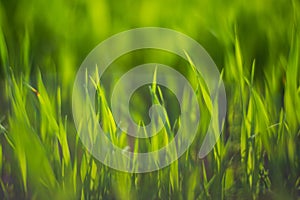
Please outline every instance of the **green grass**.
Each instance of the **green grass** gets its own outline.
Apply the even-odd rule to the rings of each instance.
[[[54,0],[48,3],[35,0],[15,2],[0,1],[0,178],[0,199],[280,199],[300,199],[300,38],[299,28],[300,22],[300,4],[297,0],[259,1],[195,1],[137,1],[66,1]],[[201,124],[194,142],[184,155],[167,167],[151,173],[137,174],[116,171],[100,163],[83,146],[77,134],[72,117],[71,106],[72,87],[76,72],[84,58],[97,44],[113,34],[132,28],[145,26],[159,26],[178,30],[194,38],[207,49],[221,71],[227,94],[227,114],[223,129],[223,133],[213,150],[203,160],[197,156],[211,117],[209,104],[216,103],[207,101],[205,84],[200,74],[194,74],[192,65],[164,52],[146,51],[137,52],[127,55],[114,63],[111,71],[103,81],[112,85],[128,67],[151,61],[159,62],[173,66],[186,76],[197,91],[201,113]],[[180,124],[175,113],[168,114],[168,122],[162,131],[151,139],[137,140],[133,143],[124,133],[118,133],[108,105],[111,89],[98,84],[94,79],[97,90],[97,114],[113,143],[126,150],[129,146],[135,151],[152,151],[161,147],[170,141]],[[144,91],[149,92],[150,103],[160,103],[171,110],[176,110],[176,103],[170,103],[166,97],[171,96],[163,87],[154,84],[146,87]],[[138,109],[148,107],[138,93],[132,100]],[[134,117],[138,120],[144,119],[143,114],[135,112]],[[122,63],[122,67],[117,72],[116,67]],[[186,70],[182,70],[179,66],[187,66]]]

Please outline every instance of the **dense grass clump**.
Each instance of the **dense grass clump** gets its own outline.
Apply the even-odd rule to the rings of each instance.
[[[0,1],[0,199],[300,199],[300,31],[300,3],[295,0],[262,1],[256,0],[249,2],[233,0],[229,2],[216,0],[192,1],[129,1],[83,0],[67,1],[55,0],[48,2],[34,0]],[[187,152],[169,166],[154,172],[141,174],[125,173],[109,168],[98,161],[85,149],[78,136],[73,122],[71,108],[72,87],[76,72],[84,58],[97,44],[113,34],[132,28],[145,26],[158,26],[178,30],[194,38],[208,51],[218,66],[225,85],[227,96],[227,114],[220,140],[209,155],[201,160],[197,155],[210,119],[209,107],[212,102],[208,102],[205,96],[207,89],[201,75],[194,72],[193,65],[165,52],[150,50],[133,52],[116,60],[101,81],[106,82],[105,87],[95,82],[97,93],[95,100],[97,107],[96,113],[112,142],[125,150],[130,148],[134,151],[151,151],[161,148],[173,138],[180,123],[178,117],[180,113],[176,101],[168,101],[173,96],[166,88],[153,84],[140,89],[141,94],[136,93],[132,99],[133,118],[144,121],[144,116],[135,110],[148,108],[149,104],[160,103],[170,111],[164,128],[157,136],[150,139],[135,140],[118,131],[111,114],[109,100],[113,85],[129,67],[148,62],[164,63],[174,67],[188,78],[197,92],[201,111],[201,120],[197,136]],[[147,103],[143,97],[149,97]]]

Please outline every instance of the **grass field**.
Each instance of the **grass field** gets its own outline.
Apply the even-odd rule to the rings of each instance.
[[[79,0],[69,1],[53,0],[48,2],[35,0],[1,0],[0,6],[0,199],[214,199],[300,199],[300,3],[296,0],[234,1],[209,0],[145,1],[91,0],[87,1]],[[117,60],[103,80],[110,87],[103,88],[96,84],[97,89],[97,113],[104,128],[114,144],[125,149],[132,145],[133,139],[117,132],[108,101],[112,85],[129,66],[155,61],[173,66],[177,69],[182,65],[188,66],[182,72],[198,90],[201,114],[201,121],[196,138],[184,155],[167,167],[154,172],[137,174],[121,172],[110,168],[97,161],[86,149],[77,135],[72,116],[72,95],[73,83],[78,69],[86,56],[99,43],[112,35],[129,29],[146,26],[163,27],[179,31],[195,39],[207,50],[219,68],[225,85],[227,98],[227,113],[221,137],[213,149],[205,158],[201,159],[197,156],[210,119],[209,104],[204,95],[207,89],[200,74],[193,73],[193,66],[173,55],[163,52],[150,50],[133,52]],[[166,103],[168,114],[168,122],[160,133],[151,140],[147,139],[136,141],[134,151],[152,151],[166,145],[173,137],[179,124],[178,119],[177,103],[173,101]],[[153,84],[140,89],[141,95],[136,94],[132,99],[133,117],[138,120],[148,120],[135,110],[145,110],[151,103],[168,101],[161,96],[173,97],[165,88]],[[150,100],[146,103],[142,98],[148,91]]]

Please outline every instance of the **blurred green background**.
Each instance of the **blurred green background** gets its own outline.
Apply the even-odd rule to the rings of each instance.
[[[255,0],[251,1],[239,0],[226,1],[218,0],[133,1],[99,0],[55,0],[49,1],[27,0],[0,0],[0,82],[1,186],[0,193],[1,199],[170,199],[299,199],[300,191],[300,123],[299,32],[299,0]],[[194,144],[189,151],[179,161],[160,171],[142,175],[120,173],[103,166],[89,155],[78,141],[72,120],[71,101],[73,83],[77,70],[84,59],[92,49],[102,41],[116,33],[130,29],[145,26],[170,28],[183,33],[195,39],[206,49],[222,72],[228,99],[228,112],[222,137],[216,148],[207,158],[200,160],[196,154],[199,144]],[[144,55],[151,55],[159,60],[168,59],[167,63],[176,67],[179,61],[164,54],[153,56],[151,52]],[[147,60],[135,60],[138,54],[127,60],[126,66],[130,66]],[[37,99],[33,87],[37,89],[43,100]],[[33,153],[40,150],[44,152],[30,159]],[[39,167],[40,163],[47,163],[45,168]],[[53,132],[59,132],[58,136],[52,136]]]
[[[255,57],[258,68],[268,65],[272,66],[279,56],[288,54],[294,23],[297,13],[293,11],[295,8],[292,1],[277,1],[267,0],[263,2],[257,0],[250,3],[246,1],[191,1],[187,2],[181,1],[121,1],[74,1],[53,1],[49,2],[39,1],[1,1],[1,16],[2,40],[6,40],[9,57],[7,64],[23,71],[28,71],[24,65],[28,65],[33,70],[38,67],[48,72],[63,74],[65,84],[71,81],[78,67],[87,54],[99,43],[113,34],[137,27],[154,26],[169,28],[183,32],[200,42],[211,55],[220,68],[224,67],[224,59],[226,50],[233,48],[235,31],[239,38],[245,63],[250,65]],[[19,61],[22,56],[24,61]],[[2,76],[4,75],[2,66]]]

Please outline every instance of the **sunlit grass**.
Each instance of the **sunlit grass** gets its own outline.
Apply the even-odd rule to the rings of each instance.
[[[299,19],[299,3],[295,1],[261,2],[257,0],[249,4],[242,1],[233,1],[229,4],[218,1],[187,2],[183,1],[176,3],[156,1],[142,1],[135,3],[116,1],[54,1],[48,4],[33,0],[29,2],[22,1],[17,5],[7,1],[0,2],[0,175],[0,199],[300,199],[300,77],[299,60],[300,56]],[[220,139],[210,154],[202,159],[197,156],[211,117],[210,107],[214,102],[210,102],[202,76],[194,72],[192,64],[184,74],[194,85],[198,95],[201,113],[201,124],[194,142],[185,154],[169,166],[158,171],[142,174],[126,173],[113,170],[97,161],[83,146],[75,130],[71,110],[71,90],[76,70],[88,52],[100,42],[114,33],[140,26],[161,26],[178,30],[193,37],[205,47],[219,66],[225,84],[227,97],[227,116]],[[98,108],[95,112],[113,143],[126,150],[137,151],[156,150],[170,141],[180,123],[173,115],[159,135],[151,140],[135,140],[127,137],[125,133],[119,133],[111,113],[108,99],[110,90],[97,83],[98,79],[86,77],[94,82],[97,92],[96,100]],[[168,104],[163,88],[158,85],[154,84],[147,86],[152,103]],[[134,66],[141,60],[128,58],[124,65]],[[176,68],[177,60],[167,56],[168,63]],[[137,107],[146,105],[137,97]],[[158,55],[156,59],[163,60],[165,55]]]

